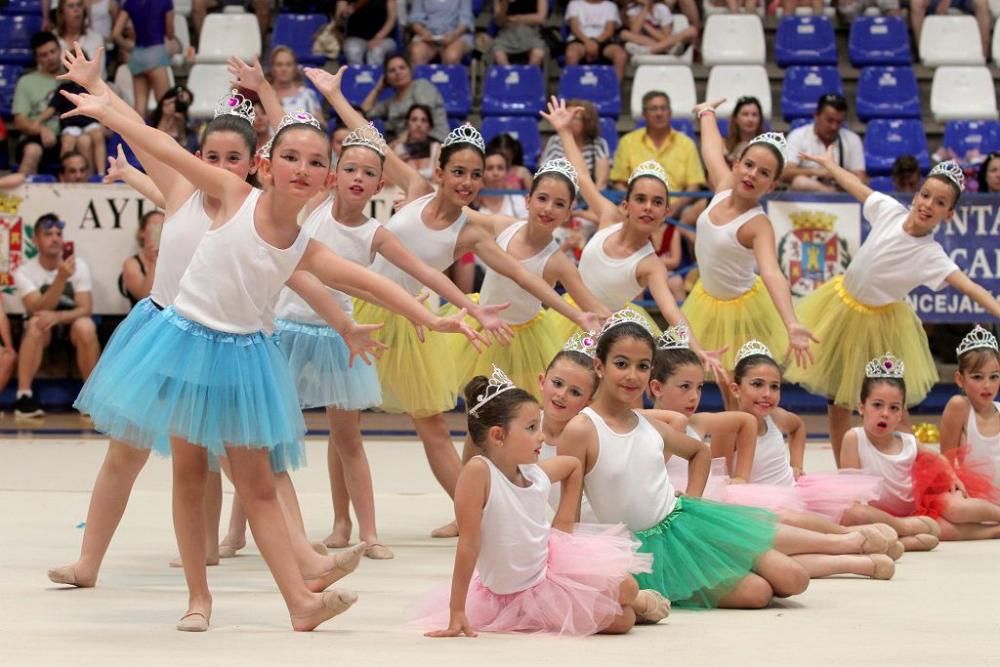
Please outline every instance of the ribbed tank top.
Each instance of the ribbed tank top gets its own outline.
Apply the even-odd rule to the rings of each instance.
[[[745,223],[764,212],[760,206],[754,207],[722,225],[713,224],[708,215],[713,208],[731,195],[732,189],[715,194],[708,207],[697,218],[695,248],[696,256],[701,259],[699,266],[702,284],[707,293],[718,299],[727,300],[735,298],[747,292],[753,285],[756,278],[756,263],[753,250],[742,246],[737,237],[738,232]]]
[[[1000,434],[985,438],[979,431],[974,410],[970,407],[969,416],[966,429],[967,443],[971,451],[971,458],[991,461],[994,468],[994,484],[1000,484]],[[1000,402],[994,402],[994,408],[1000,412]]]
[[[510,306],[499,314],[506,323],[513,324],[521,324],[534,318],[542,309],[541,301],[521,288],[515,281],[487,267],[480,292],[479,304],[492,305],[510,301]],[[522,266],[530,273],[542,277],[547,262],[559,249],[559,243],[554,239],[537,254],[526,259],[519,260]],[[511,241],[516,234],[528,224],[526,220],[509,225],[497,238],[496,242],[506,252]]]
[[[750,478],[748,482],[753,483],[784,487],[791,487],[795,485],[794,474],[790,464],[790,454],[783,435],[776,425],[771,417],[765,417],[765,423],[766,429],[763,435],[758,436]]]
[[[643,247],[627,257],[619,259],[609,257],[604,250],[604,245],[608,238],[623,228],[623,223],[618,223],[597,232],[584,247],[579,262],[579,270],[584,284],[594,295],[601,304],[613,311],[617,311],[641,294],[643,289],[636,279],[637,266],[645,257],[656,253],[651,243],[647,242]]]
[[[877,503],[879,507],[896,516],[909,516],[915,509],[913,491],[912,469],[917,455],[917,444],[914,435],[906,433],[898,433],[902,440],[902,449],[900,453],[892,455],[884,454],[871,443],[862,427],[856,427],[851,430],[857,435],[859,460],[863,471],[882,478],[881,493]]]
[[[176,299],[182,277],[190,264],[199,243],[211,226],[212,221],[204,208],[204,194],[198,189],[163,223],[156,269],[150,295],[153,301],[162,307],[172,305]]]

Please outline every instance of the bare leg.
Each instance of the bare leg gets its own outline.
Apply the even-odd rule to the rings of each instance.
[[[1000,505],[996,505],[986,500],[974,498],[963,498],[960,493],[955,492],[950,495],[946,506],[941,517],[953,524],[959,524],[966,523],[971,524],[988,522],[993,523],[1000,522]]]
[[[449,496],[453,497],[458,477],[461,471],[461,462],[455,449],[443,415],[439,414],[426,418],[412,418],[416,430],[424,445],[426,455],[433,474]],[[431,532],[432,536],[445,538],[457,536],[457,524],[453,521]]]
[[[49,576],[54,582],[53,575],[60,580],[55,583],[65,583],[81,587],[91,587],[96,584],[101,564],[126,508],[135,480],[148,459],[150,450],[134,448],[121,441],[111,440],[104,460],[98,473],[92,493],[86,521],[79,560],[74,564],[50,570]]]
[[[328,441],[327,460],[334,514],[333,528],[330,535],[324,540],[324,544],[331,548],[342,548],[349,545],[353,527],[350,511],[350,495],[348,491],[342,460],[335,443],[332,428]]]
[[[159,67],[146,73],[148,77],[149,83],[153,91],[155,99],[159,102],[170,86],[167,67]]]
[[[359,536],[362,542],[370,544],[379,543],[376,526],[374,496],[370,466],[364,448],[360,427],[360,413],[356,410],[345,411],[327,407],[327,413],[331,432],[330,443],[335,451],[335,458],[339,458],[341,473],[340,485],[353,505],[359,524]],[[338,499],[332,475],[334,470],[331,464],[331,485],[334,495],[335,521],[335,533],[337,532],[338,518],[346,518],[348,528],[346,537],[349,542],[350,536],[350,518],[347,506],[342,508],[343,513],[338,517],[337,507]]]
[[[23,146],[21,160],[18,169],[18,173],[25,174],[36,174],[43,154],[43,149],[41,145],[37,143],[30,143]]]
[[[613,619],[609,625],[598,632],[601,634],[626,634],[635,624],[637,618],[632,606],[639,591],[637,583],[633,577],[629,576],[622,583],[619,590],[619,601],[622,606],[621,613]]]
[[[809,573],[789,556],[774,549],[771,549],[760,556],[754,565],[754,572],[765,579],[777,597],[788,597],[800,594],[808,588],[809,582]]]
[[[89,131],[87,135],[91,138],[92,144],[91,152],[93,160],[93,167],[96,175],[104,175],[107,165],[107,159],[106,138],[103,129],[99,129]]]
[[[806,569],[812,579],[842,574],[852,574],[879,579],[890,579],[894,573],[894,562],[890,557],[882,554],[872,556],[866,555],[834,555],[802,554],[792,558]]]
[[[93,320],[85,315],[73,321],[70,327],[70,339],[75,348],[77,364],[82,378],[86,381],[95,366],[100,355],[100,351],[96,328]]]
[[[219,562],[219,539],[218,535],[222,508],[222,491],[221,472],[215,472],[209,471],[207,478],[207,483],[204,506],[206,537],[206,564],[216,566]]]
[[[737,586],[719,601],[718,608],[743,609],[758,609],[767,607],[774,595],[773,590],[767,580],[756,574],[749,574],[740,581]]]
[[[149,82],[145,74],[134,75],[133,80],[134,102],[137,113],[145,119],[148,115],[148,98],[150,90]]]
[[[230,517],[226,536],[220,544],[220,557],[226,558],[235,556],[237,552],[246,546],[246,528],[247,522],[246,515],[238,494],[234,493],[233,498]]]
[[[896,517],[870,505],[855,504],[846,510],[841,520],[842,524],[849,527],[861,524],[878,523],[885,523],[892,527],[901,538],[929,532],[929,527],[926,519],[919,517],[906,517],[902,518]]]
[[[955,524],[943,519],[939,519],[939,523],[942,528],[941,539],[947,541],[960,541],[973,540],[996,539],[1000,538],[1000,525],[996,524],[972,523],[963,523]]]
[[[779,525],[774,545],[774,549],[784,554],[790,555],[807,554],[859,554],[865,546],[865,536],[860,533],[851,533],[840,535],[821,533],[786,525]]]
[[[18,391],[31,391],[32,382],[40,367],[44,350],[51,340],[51,330],[43,330],[38,324],[37,317],[29,319],[23,330],[22,340],[18,360]]]
[[[17,364],[17,353],[12,349],[0,347],[0,389],[5,388],[9,383]]]
[[[173,477],[173,522],[189,596],[187,611],[185,617],[196,614],[203,616],[206,620],[211,619],[212,599],[208,586],[205,563],[206,551],[204,517],[204,501],[207,473],[207,450],[179,438],[171,438]]]
[[[851,413],[848,409],[841,406],[831,404],[828,407],[829,428],[835,463],[839,469],[840,465],[840,454],[842,441],[844,436],[850,428]]]

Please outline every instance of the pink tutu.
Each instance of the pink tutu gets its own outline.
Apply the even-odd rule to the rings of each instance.
[[[765,484],[751,483],[741,483],[739,484],[730,484],[725,487],[722,500],[726,503],[737,505],[756,507],[776,512],[784,510],[802,512],[807,511],[806,504],[801,493],[797,487],[783,487]]]
[[[724,495],[728,484],[728,475],[726,471],[726,463],[725,458],[713,458],[708,480],[701,497],[707,499],[723,502]],[[688,473],[688,462],[673,455],[667,463],[668,478],[676,491],[683,493],[687,487]]]
[[[543,632],[579,636],[592,635],[607,627],[623,610],[618,601],[620,585],[630,573],[651,572],[652,555],[637,553],[640,544],[624,526],[578,524],[571,535],[554,529],[549,538],[549,553],[545,578],[534,587],[512,594],[496,594],[481,584],[477,573],[473,576],[466,602],[466,614],[473,629],[489,632]],[[449,602],[451,583],[433,591],[421,605],[415,623],[422,627],[447,628],[450,619]]]
[[[881,478],[860,472],[845,470],[838,472],[812,473],[803,475],[797,480],[795,488],[799,491],[808,511],[823,515],[838,524],[845,510],[855,503],[867,503],[878,499],[880,494]]]

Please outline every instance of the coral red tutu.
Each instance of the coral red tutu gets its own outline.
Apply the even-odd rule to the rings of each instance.
[[[970,447],[962,446],[957,448],[949,450],[945,455],[953,467],[965,487],[969,497],[983,499],[993,503],[1000,503],[1000,489],[995,485],[996,473],[993,461],[987,458],[975,458]]]
[[[618,601],[620,584],[631,574],[652,571],[652,556],[637,552],[640,544],[624,526],[578,524],[571,535],[553,529],[548,542],[549,552],[545,579],[531,588],[513,594],[496,594],[481,584],[477,573],[473,576],[466,602],[466,614],[473,629],[489,632],[543,632],[577,636],[592,635],[609,626],[622,609]],[[450,583],[432,592],[420,607],[415,624],[431,628],[448,627]]]

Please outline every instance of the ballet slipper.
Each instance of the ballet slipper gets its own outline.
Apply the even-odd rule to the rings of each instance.
[[[886,523],[873,523],[871,524],[865,524],[880,531],[890,543],[898,539],[898,534],[896,530]]]
[[[312,542],[311,545],[313,550],[321,556],[325,556],[329,554],[329,552],[325,544],[321,542]]]
[[[928,530],[924,532],[937,538],[940,537],[940,525],[932,518],[928,516],[918,516],[917,518],[927,525]]]
[[[859,553],[864,554],[885,554],[888,550],[890,543],[884,534],[877,527],[865,525],[866,526],[857,526],[854,530],[864,536],[864,540],[860,548]]]
[[[334,567],[313,577],[305,577],[304,581],[309,588],[315,592],[324,590],[335,582],[356,570],[368,545],[363,542],[355,546],[332,556]]]
[[[394,553],[386,546],[380,543],[371,543],[364,551],[364,556],[371,559],[380,560],[394,559]]]
[[[457,522],[453,521],[432,531],[430,536],[433,538],[453,538],[458,537],[458,529]]]
[[[869,556],[875,568],[869,578],[880,580],[889,580],[893,578],[895,570],[895,563],[892,558],[884,554],[874,554]]]
[[[306,617],[291,616],[293,630],[298,631],[311,631],[326,621],[346,611],[357,602],[358,596],[354,591],[336,589],[322,593],[322,607],[317,614]]]
[[[342,538],[333,534],[332,534],[323,540],[323,544],[330,549],[341,549],[350,546],[350,540]]]
[[[655,624],[667,617],[671,610],[671,604],[669,600],[658,591],[651,589],[640,590],[636,598],[636,603],[641,603],[643,610],[633,607],[637,617],[636,623],[641,624]]]
[[[62,584],[80,588],[86,588],[93,587],[95,583],[84,583],[78,580],[73,566],[64,566],[50,569],[46,572],[51,582],[58,584]]]
[[[241,549],[245,548],[246,544],[245,542],[239,546],[223,543],[219,545],[219,558],[232,558],[236,556]]]
[[[206,632],[209,628],[209,620],[207,616],[200,612],[188,612],[180,619],[176,625],[177,631],[190,632]]]
[[[905,552],[905,548],[902,542],[897,539],[890,544],[886,554],[895,561],[899,559]]]

